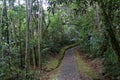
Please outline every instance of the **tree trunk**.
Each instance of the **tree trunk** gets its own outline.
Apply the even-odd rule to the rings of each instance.
[[[42,67],[41,60],[41,43],[42,37],[41,33],[42,29],[41,26],[42,28],[42,2],[43,1],[39,0],[39,8],[38,21],[38,58],[39,62],[38,60],[38,66],[40,70],[39,72],[40,74],[40,80],[41,80],[41,71]]]
[[[105,9],[104,4],[102,1],[100,6],[103,12],[103,16],[105,21],[106,30],[110,38],[110,41],[113,49],[118,57],[118,63],[120,67],[120,46],[115,34],[114,30],[112,29],[113,25],[111,21],[113,21],[108,17],[110,16],[107,16],[112,14],[107,14]]]
[[[29,66],[28,53],[29,55],[29,17],[30,19],[29,14],[29,8],[28,10],[29,6],[28,8],[29,3],[28,5],[28,0],[26,0],[26,42],[25,55],[25,68],[27,69]]]
[[[94,11],[95,19],[96,23],[95,21],[95,27],[98,29],[96,30],[100,30],[100,20],[99,16],[97,3],[95,3],[94,6]]]
[[[104,35],[103,34],[104,38],[101,45],[100,49],[100,53],[102,54],[99,55],[103,56],[106,51],[107,51],[109,43],[108,40],[109,38],[105,32],[103,33]]]
[[[35,56],[34,46],[33,45],[32,51],[33,63],[34,70],[36,67]]]
[[[41,46],[40,48],[41,42],[41,37],[42,39],[41,32],[42,27],[41,29],[42,25],[42,2],[43,1],[39,0],[39,8],[38,21],[38,50],[39,60],[38,64],[39,63],[38,65],[41,70]]]
[[[7,53],[9,57],[8,56],[9,60],[8,58],[9,62],[8,60],[9,68],[11,68],[10,55],[9,41],[9,32],[8,23],[7,10],[6,0],[3,0],[3,4],[2,17],[3,15],[2,19],[3,17],[2,22],[2,26],[5,27],[6,26],[4,33],[3,31],[3,35],[5,38],[6,42],[8,45],[8,49],[6,50],[6,54]]]

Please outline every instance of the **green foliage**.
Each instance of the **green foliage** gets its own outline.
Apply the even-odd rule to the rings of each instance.
[[[104,56],[103,60],[104,59],[103,65],[104,63],[105,68],[104,72],[105,70],[105,76],[107,77],[111,77],[111,79],[115,80],[119,80],[120,75],[119,77],[120,71],[120,67],[119,69],[118,63],[117,56],[116,56],[111,48],[111,47],[104,53],[103,58]]]

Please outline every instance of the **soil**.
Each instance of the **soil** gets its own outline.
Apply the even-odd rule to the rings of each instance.
[[[103,68],[102,61],[100,58],[95,58],[94,60],[89,58],[89,56],[79,49],[76,50],[78,51],[80,56],[81,56],[85,63],[89,65],[96,73],[101,79],[102,77],[102,80],[104,79],[103,74],[102,76],[103,72]]]

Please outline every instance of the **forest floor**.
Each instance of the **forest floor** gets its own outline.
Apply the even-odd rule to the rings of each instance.
[[[102,61],[100,59],[96,59],[92,60],[88,58],[86,54],[83,53],[83,52],[76,48],[72,48],[67,50],[59,68],[56,69],[46,74],[44,78],[42,79],[45,80],[104,80],[100,78],[102,78],[102,70],[103,72]]]

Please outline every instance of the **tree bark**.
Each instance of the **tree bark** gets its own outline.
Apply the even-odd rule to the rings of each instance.
[[[38,57],[39,61],[38,64],[40,70],[41,68],[41,47],[40,44],[41,46],[41,41],[42,37],[41,33],[42,29],[41,31],[42,27],[41,29],[42,25],[42,2],[43,1],[39,0],[39,8],[38,21],[38,51],[39,59]]]
[[[29,19],[30,21],[29,13],[29,9],[28,4],[29,6],[28,1],[29,0],[26,0],[26,42],[25,55],[25,68],[27,69],[29,66],[28,53],[29,55]]]
[[[100,28],[100,20],[99,16],[97,3],[95,3],[93,7],[94,7],[94,11],[95,19],[95,26],[99,32]]]
[[[8,56],[9,60],[8,58],[9,62],[8,61],[9,67],[10,68],[11,67],[10,58],[10,54],[9,41],[9,33],[8,22],[7,9],[6,0],[3,0],[3,6],[2,17],[3,15],[2,19],[3,17],[2,22],[2,26],[5,27],[6,27],[6,28],[3,35],[5,38],[6,42],[8,45],[8,50],[6,51],[9,57]]]
[[[115,34],[114,30],[112,28],[113,26],[112,21],[109,17],[108,15],[111,15],[110,13],[108,14],[106,12],[104,3],[101,1],[100,6],[102,10],[104,19],[105,21],[106,31],[108,34],[109,35],[111,44],[113,49],[118,57],[118,63],[120,67],[120,46]]]

